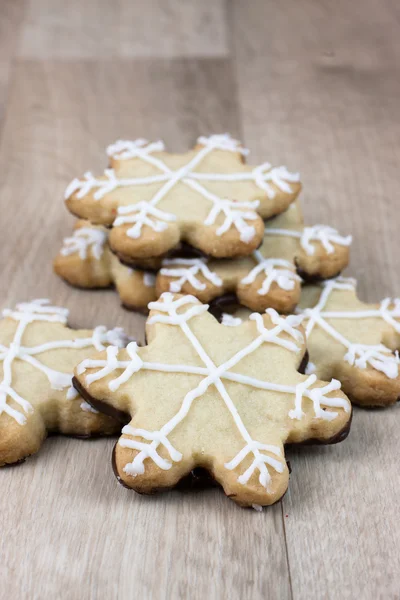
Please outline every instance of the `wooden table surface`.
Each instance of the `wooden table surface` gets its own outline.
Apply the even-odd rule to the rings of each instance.
[[[133,335],[143,336],[143,317],[122,310],[114,291],[91,293],[70,288],[52,274],[51,261],[74,222],[63,206],[63,191],[69,180],[89,168],[95,171],[105,167],[105,145],[118,138],[163,138],[172,149],[185,150],[199,134],[228,131],[245,141],[255,161],[268,160],[302,172],[304,212],[310,223],[327,222],[355,236],[349,273],[360,279],[360,295],[369,301],[400,293],[399,247],[400,75],[400,13],[398,0],[331,1],[299,0],[238,1],[211,0],[114,0],[0,0],[0,238],[1,308],[20,300],[46,296],[70,309],[73,326],[122,325]],[[194,494],[172,493],[146,498],[119,487],[112,473],[110,459],[114,440],[81,441],[59,437],[49,439],[39,454],[19,467],[0,471],[0,597],[6,599],[95,599],[168,598],[293,599],[298,600],[400,598],[400,528],[399,507],[400,407],[377,411],[356,410],[349,440],[336,446],[303,448],[287,453],[293,469],[289,490],[282,502],[260,513],[239,508],[216,489]]]

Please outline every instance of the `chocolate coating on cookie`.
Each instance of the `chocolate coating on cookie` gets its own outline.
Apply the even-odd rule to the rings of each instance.
[[[83,387],[80,383],[76,377],[73,377],[72,383],[74,387],[79,393],[86,402],[96,410],[113,418],[117,421],[124,425],[130,422],[131,418],[129,414],[115,408],[108,404],[107,402],[93,398]]]
[[[353,416],[353,411],[352,411],[349,420],[340,432],[328,439],[322,441],[316,438],[311,438],[303,442],[298,442],[291,444],[284,445],[289,448],[299,446],[313,446],[318,445],[322,446],[329,445],[333,445],[339,443],[343,441],[348,437],[351,427],[352,420]]]
[[[241,306],[236,295],[234,294],[224,294],[212,300],[209,304],[209,312],[216,318],[218,322],[222,322],[222,317],[224,312],[232,313]]]
[[[326,280],[327,278],[318,273],[312,274],[307,273],[306,271],[299,267],[296,260],[295,261],[296,271],[299,276],[303,279],[303,281],[309,284],[314,283],[318,283]],[[329,279],[334,279],[334,278],[339,276],[341,272],[341,270],[339,270],[339,271],[329,277]]]
[[[186,492],[199,491],[216,487],[220,487],[218,483],[206,469],[198,467],[194,469],[184,477],[178,481],[176,485],[169,488],[171,490],[176,490],[182,492]],[[114,446],[112,454],[112,464],[113,472],[119,484],[126,489],[133,491],[132,488],[126,485],[119,475],[116,463],[116,450],[117,442]],[[153,495],[166,490],[165,488],[154,488],[149,492],[144,493],[142,492],[136,492],[142,495]]]
[[[110,247],[111,250],[118,258],[123,265],[139,270],[157,273],[163,259],[167,259],[184,258],[182,259],[199,258],[207,258],[206,254],[200,250],[184,242],[180,242],[177,246],[161,256],[154,258],[154,262],[152,265],[153,259],[150,259],[149,266],[144,266],[148,264],[137,259],[128,260],[123,256]]]

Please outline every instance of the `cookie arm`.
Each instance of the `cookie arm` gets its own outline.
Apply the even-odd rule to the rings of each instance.
[[[53,263],[54,272],[65,281],[74,287],[86,289],[107,288],[112,284],[110,272],[107,264],[105,260],[100,261],[95,263],[91,257],[83,260],[76,254],[72,256],[63,256],[59,253]]]
[[[302,187],[301,182],[297,181],[295,182],[290,182],[290,190],[284,191],[272,183],[268,184],[270,185],[274,195],[272,200],[267,193],[258,195],[260,202],[258,210],[259,213],[264,220],[273,218],[285,212],[297,198],[301,191]]]
[[[102,288],[109,287],[112,283],[111,269],[110,266],[111,254],[107,243],[108,233],[104,228],[96,227],[85,221],[81,220],[76,223],[75,229],[71,237],[65,238],[61,249],[54,261],[53,266],[55,273],[67,282],[75,287],[84,288]]]
[[[111,435],[119,432],[121,428],[120,423],[113,418],[97,411],[78,393],[72,387],[67,391],[65,390],[57,394],[57,398],[53,401],[53,409],[47,410],[44,418],[46,425],[48,431],[76,437],[89,438],[94,437]]]
[[[22,462],[29,456],[35,454],[39,450],[47,435],[46,427],[43,419],[41,415],[38,411],[33,410],[24,415],[24,422],[20,424],[15,419],[4,413],[0,414],[0,466],[13,465]]]
[[[298,248],[294,260],[298,273],[306,282],[310,282],[327,279],[338,276],[348,265],[350,257],[350,250],[348,246],[332,244],[333,251],[328,253],[320,244],[316,245],[314,254],[309,254],[301,247]]]
[[[225,207],[222,201],[220,205],[216,204],[212,207],[206,220],[202,223],[198,223],[183,228],[182,240],[199,249],[207,255],[217,258],[231,258],[249,255],[259,246],[263,238],[264,226],[262,218],[251,209],[247,212],[243,209],[237,210],[232,202]]]
[[[111,255],[111,269],[112,279],[121,301],[122,306],[130,310],[135,310],[148,313],[147,305],[156,299],[155,282],[155,277],[152,273],[139,270],[134,270],[127,267],[120,262],[116,256]]]
[[[224,456],[221,452],[214,456],[208,469],[212,476],[223,488],[226,495],[242,506],[264,506],[271,505],[280,500],[286,491],[289,483],[289,471],[284,455],[283,444],[275,445],[253,442],[253,446],[241,442],[239,451],[233,455],[231,451],[229,456]],[[232,443],[231,448],[236,446]]]

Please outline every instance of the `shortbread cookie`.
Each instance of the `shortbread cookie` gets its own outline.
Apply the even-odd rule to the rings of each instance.
[[[238,142],[225,134],[199,138],[194,149],[183,154],[166,153],[163,142],[150,143],[145,140],[118,141],[106,149],[112,165],[98,178],[87,172],[82,180],[74,179],[65,192],[67,206],[72,213],[93,223],[113,226],[110,235],[110,246],[123,262],[131,264],[137,259],[162,256],[182,240],[212,256],[227,257],[248,255],[262,242],[263,220],[283,212],[295,200],[301,188],[298,175],[289,173],[284,166],[273,168],[268,162],[255,167],[245,165],[242,158],[248,153]]]
[[[310,361],[306,369],[307,374],[315,373],[319,379],[328,379],[335,377],[341,381],[343,389],[355,404],[368,407],[381,406],[388,406],[400,399],[399,351],[400,347],[400,299],[385,298],[380,304],[365,304],[356,297],[356,280],[340,277],[317,285],[303,286],[298,314],[302,316],[307,338],[307,345]],[[227,326],[236,326],[251,316],[249,310],[239,307],[231,306],[232,314],[224,312],[229,306],[220,301],[212,305],[212,313]]]
[[[308,371],[323,379],[334,377],[340,380],[345,391],[354,403],[365,406],[388,406],[400,399],[400,389],[399,356],[397,351],[400,347],[400,299],[385,298],[380,304],[365,304],[356,297],[356,280],[341,277],[318,285],[305,286],[303,290],[300,305],[303,322],[306,331],[310,360]]]
[[[236,294],[239,303],[261,313],[270,306],[281,313],[288,313],[293,311],[300,298],[300,278],[295,269],[306,279],[335,277],[348,264],[351,236],[344,237],[331,227],[320,225],[312,227],[304,226],[299,203],[295,202],[286,212],[265,224],[264,240],[261,247],[253,252],[251,256],[229,260],[196,258],[186,259],[177,258],[164,260],[156,281],[157,296],[166,291],[193,294],[203,302],[209,302],[217,297],[227,294]]]
[[[57,274],[73,286],[83,288],[106,288],[114,285],[125,308],[147,312],[147,304],[156,299],[155,286],[155,277],[153,273],[136,270],[123,265],[110,250],[108,244],[108,231],[105,227],[92,225],[87,221],[81,220],[77,222],[72,236],[65,239],[62,247],[54,262],[54,269]]]
[[[4,310],[0,326],[0,466],[16,463],[39,450],[48,432],[56,432],[84,437],[114,433],[118,431],[117,421],[98,413],[80,397],[71,384],[74,366],[97,350],[102,350],[111,344],[115,347],[123,347],[128,341],[121,329],[108,330],[101,326],[91,330],[72,330],[66,326],[68,313],[66,309],[49,305],[47,300],[35,300],[29,303],[18,304],[14,310]]]
[[[235,329],[220,325],[196,297],[164,293],[158,301],[150,304],[151,310],[146,329],[148,346],[140,348],[133,342],[124,351],[112,347],[82,362],[75,370],[74,384],[91,404],[111,414],[124,415],[130,423],[124,427],[122,436],[115,447],[115,465],[117,476],[123,484],[144,494],[174,486],[194,468],[203,467],[222,485],[226,494],[242,506],[269,505],[279,500],[287,489],[289,473],[284,456],[283,444],[311,441],[332,443],[345,438],[350,424],[351,406],[337,381],[322,382],[314,375],[303,375],[297,372],[306,351],[304,335],[297,316],[281,317],[271,308],[263,315],[255,313],[248,320]]]

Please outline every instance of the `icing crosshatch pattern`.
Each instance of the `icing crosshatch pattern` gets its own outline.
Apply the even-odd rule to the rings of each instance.
[[[216,239],[230,231],[232,243],[236,240],[243,255],[248,244],[247,254],[260,243],[262,234],[262,218],[269,218],[287,209],[300,191],[299,175],[291,173],[283,166],[273,167],[268,162],[253,168],[244,164],[242,159],[248,152],[235,140],[225,134],[198,138],[198,144],[194,150],[182,155],[166,154],[163,142],[150,143],[145,140],[126,141],[120,140],[107,148],[107,154],[112,160],[112,167],[105,170],[103,177],[96,177],[90,172],[86,173],[83,179],[74,179],[66,189],[65,196],[68,206],[73,213],[92,221],[124,228],[124,236],[136,241],[148,231],[149,241],[155,239],[155,234],[162,234],[168,230],[171,235],[170,249],[182,239],[203,250],[201,235],[212,236],[215,245]],[[233,248],[226,250],[226,257],[238,254]],[[154,256],[149,248],[146,256]],[[145,256],[143,248],[140,256]],[[119,241],[111,238],[112,243]]]
[[[50,305],[48,300],[40,299],[30,302],[18,304],[14,310],[7,309],[3,311],[3,318],[0,322],[0,430],[4,428],[8,432],[6,438],[11,443],[13,430],[17,439],[24,435],[19,428],[37,428],[39,437],[43,437],[46,428],[63,431],[62,418],[66,415],[65,429],[70,433],[83,434],[90,434],[91,430],[101,433],[100,425],[104,419],[109,432],[115,431],[115,427],[102,416],[93,414],[83,414],[91,412],[88,405],[78,395],[72,386],[72,371],[77,362],[94,351],[99,351],[111,344],[121,347],[127,343],[127,339],[120,328],[109,330],[102,326],[97,327],[93,330],[74,331],[66,327],[68,310]],[[4,464],[3,452],[7,455],[9,449],[0,444],[0,464]],[[69,409],[75,416],[78,412],[78,422],[68,422]],[[45,414],[49,407],[49,421]],[[56,410],[57,401],[61,406]]]
[[[208,307],[191,296],[176,296],[164,292],[159,301],[150,304],[151,313],[147,323],[148,346],[140,348],[133,342],[124,351],[110,346],[104,354],[83,361],[75,370],[78,386],[84,388],[95,407],[98,399],[134,416],[130,424],[126,425],[116,448],[116,462],[119,475],[128,486],[144,492],[173,485],[197,465],[207,467],[236,502],[245,505],[266,505],[278,500],[287,488],[288,474],[282,447],[287,442],[301,442],[313,437],[329,443],[348,427],[351,414],[350,402],[342,392],[338,381],[322,382],[314,375],[302,375],[297,371],[305,351],[304,335],[299,326],[300,318],[294,315],[283,318],[270,308],[265,315],[252,314],[249,321],[236,330],[221,326],[207,311]],[[287,368],[275,368],[279,364]]]

